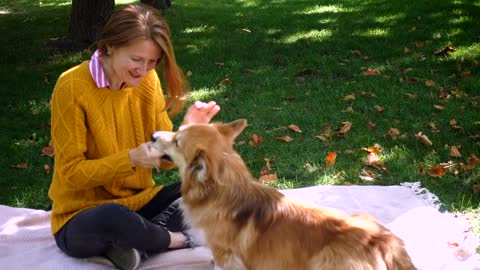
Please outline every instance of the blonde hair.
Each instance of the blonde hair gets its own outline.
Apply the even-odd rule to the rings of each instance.
[[[188,85],[184,78],[182,71],[177,65],[173,48],[170,37],[170,30],[166,22],[157,10],[149,6],[142,4],[132,4],[114,12],[106,24],[103,31],[102,35],[97,43],[97,47],[103,55],[107,55],[107,46],[117,47],[126,46],[132,41],[138,39],[152,40],[159,46],[162,52],[161,57],[157,63],[157,66],[161,65],[166,82],[166,91],[167,97],[165,109],[169,111],[170,115],[175,115],[183,109],[183,97],[188,88]]]

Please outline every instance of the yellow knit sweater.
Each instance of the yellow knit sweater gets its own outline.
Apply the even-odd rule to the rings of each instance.
[[[152,132],[158,130],[172,130],[172,123],[164,109],[165,102],[158,77],[154,70],[150,71],[138,87],[128,87],[118,91],[114,91],[107,88],[97,88],[91,76],[87,61],[65,72],[59,77],[51,98],[51,134],[55,155],[53,180],[49,190],[49,195],[53,202],[51,223],[52,233],[57,233],[65,223],[82,210],[109,202],[119,203],[135,211],[139,209],[155,196],[161,187],[156,187],[152,178],[151,169],[141,167],[131,168],[128,151],[149,140]]]

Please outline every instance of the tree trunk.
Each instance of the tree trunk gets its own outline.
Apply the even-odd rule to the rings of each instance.
[[[115,0],[72,0],[72,4],[68,38],[74,43],[80,46],[87,47],[94,43],[99,38],[104,26],[114,10],[115,4]]]
[[[171,0],[141,0],[140,2],[154,7],[159,10],[164,10],[171,6]]]

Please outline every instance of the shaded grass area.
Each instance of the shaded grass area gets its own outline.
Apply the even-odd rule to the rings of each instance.
[[[279,179],[273,186],[289,188],[320,184],[386,185],[420,181],[422,185],[438,195],[448,210],[478,211],[480,198],[476,185],[480,184],[480,169],[462,170],[458,163],[466,163],[471,154],[479,156],[480,112],[480,80],[478,63],[480,56],[480,1],[441,1],[434,5],[428,1],[280,1],[175,1],[165,15],[170,24],[178,62],[188,74],[192,89],[189,99],[216,100],[223,108],[216,120],[228,121],[245,117],[250,125],[239,138],[236,147],[257,178],[266,166],[265,159],[272,161],[271,173],[276,173]],[[57,77],[64,70],[88,58],[86,53],[60,53],[53,51],[45,45],[49,39],[63,36],[68,27],[69,5],[62,1],[43,1],[42,7],[32,1],[0,1],[0,25],[3,35],[0,77],[3,83],[0,105],[2,131],[0,142],[3,150],[0,156],[1,187],[0,204],[48,209],[50,202],[46,195],[52,172],[45,174],[45,164],[53,168],[52,158],[41,154],[42,148],[49,144],[49,98]],[[366,153],[363,149],[379,143],[383,150],[380,155],[388,172],[365,166]],[[316,137],[336,128],[343,122],[352,122],[352,128],[343,136],[334,136],[326,142]],[[445,176],[435,177],[427,173],[430,167],[453,161]],[[176,172],[170,171],[154,175],[160,183],[177,181]],[[452,45],[457,49],[446,57],[436,57],[432,53]],[[426,146],[414,138],[419,131],[428,136],[434,146]],[[325,158],[328,152],[337,152],[336,165],[326,167]],[[374,181],[363,181],[359,176],[363,169],[375,174]],[[254,148],[250,144],[253,135],[263,136],[263,142]],[[393,138],[385,136],[390,128],[397,128],[402,134]],[[457,146],[463,157],[450,157],[451,146]],[[286,134],[294,140],[288,143],[275,139]],[[298,134],[287,127],[296,124],[303,132]],[[378,75],[364,76],[368,69],[378,71]],[[13,168],[19,163],[27,163],[27,169]],[[454,129],[450,123],[453,118],[461,129]],[[433,86],[426,86],[428,80],[435,82]],[[434,105],[443,106],[443,110],[436,109]],[[376,128],[369,128],[369,123],[374,123]],[[173,120],[180,122],[181,114]],[[344,98],[353,94],[355,99]]]

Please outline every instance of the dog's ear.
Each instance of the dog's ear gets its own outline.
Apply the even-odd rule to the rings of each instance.
[[[218,130],[227,138],[233,141],[244,129],[247,125],[247,120],[245,119],[241,119],[230,122],[222,124],[218,126]]]
[[[197,150],[195,155],[191,162],[189,164],[187,168],[187,172],[191,177],[195,178],[200,182],[204,183],[210,176],[210,172],[211,168],[208,167],[209,163],[208,157],[206,151],[202,150],[204,149],[201,149]]]

